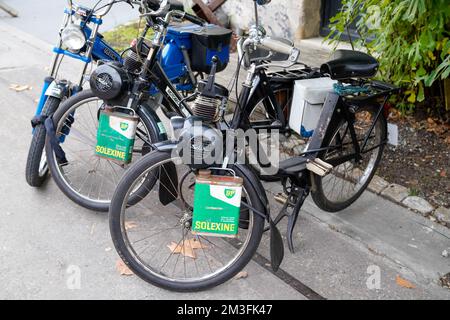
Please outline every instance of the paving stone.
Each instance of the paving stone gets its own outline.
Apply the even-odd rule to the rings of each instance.
[[[429,202],[422,198],[415,196],[410,196],[403,200],[403,204],[410,208],[411,209],[418,211],[420,213],[425,216],[431,213],[434,209],[434,208]]]
[[[378,176],[374,176],[371,182],[368,187],[369,190],[377,194],[379,194],[390,185],[389,184],[386,180]]]
[[[391,184],[381,192],[381,195],[385,196],[385,197],[394,201],[400,203],[407,197],[408,197],[408,189],[405,187],[395,184]]]
[[[445,223],[450,226],[450,209],[443,207],[439,207],[439,208],[435,210],[434,215],[440,223],[441,222]]]

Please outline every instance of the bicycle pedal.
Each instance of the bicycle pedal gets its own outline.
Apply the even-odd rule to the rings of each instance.
[[[317,158],[313,161],[319,164],[321,166],[331,171],[334,167],[330,164],[318,158]]]
[[[275,201],[277,201],[279,203],[284,205],[288,200],[288,196],[286,194],[282,193],[279,193],[274,196]]]
[[[306,164],[306,168],[310,171],[318,175],[323,177],[330,173],[333,167],[333,166],[319,159],[314,159],[316,160],[310,161]]]

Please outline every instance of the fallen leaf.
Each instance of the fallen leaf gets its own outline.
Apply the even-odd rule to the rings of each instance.
[[[409,281],[402,278],[398,275],[397,275],[396,279],[396,283],[400,286],[404,288],[412,289],[416,288],[415,285],[414,285],[410,282]]]
[[[190,244],[190,246],[194,249],[203,249],[208,248],[208,247],[202,244],[199,240],[193,238],[189,240],[188,240]]]
[[[440,172],[440,176],[443,177],[447,177],[447,174],[445,169],[444,169]]]
[[[450,289],[450,273],[447,273],[447,274],[440,278],[440,281],[442,286]]]
[[[136,222],[130,221],[129,222],[125,222],[125,230],[127,230],[127,231],[137,227],[138,226]]]
[[[28,85],[24,85],[12,84],[8,87],[11,89],[16,91],[17,92],[21,92],[26,90],[30,90],[33,88]]]
[[[167,246],[172,253],[177,254],[181,254],[187,257],[189,257],[195,259],[197,258],[196,254],[194,249],[204,249],[208,247],[204,245],[199,241],[195,239],[191,239],[182,241],[178,244],[173,242]]]
[[[134,274],[123,261],[119,259],[116,263],[116,268],[118,271],[120,275],[129,276],[133,275]]]
[[[246,271],[242,271],[238,273],[234,278],[236,280],[240,279],[244,279],[248,277],[248,272]]]
[[[177,243],[173,242],[169,245],[168,246],[172,253],[177,254],[181,254],[184,256],[189,257],[193,259],[196,259],[196,255],[194,249],[189,245],[189,241],[184,242],[183,240],[179,245]]]

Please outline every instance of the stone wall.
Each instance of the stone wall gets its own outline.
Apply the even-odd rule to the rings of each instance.
[[[259,13],[261,22],[269,34],[275,36],[298,40],[299,39],[314,37],[319,35],[321,0],[273,0],[270,4],[259,8]],[[252,0],[227,0],[220,10],[229,16],[232,29],[246,29],[252,24],[254,24],[254,9]],[[184,0],[186,6],[190,6],[191,0]],[[208,3],[208,0],[203,1]]]

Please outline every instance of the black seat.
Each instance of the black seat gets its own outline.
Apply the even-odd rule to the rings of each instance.
[[[339,80],[351,78],[369,78],[375,76],[378,70],[379,65],[376,59],[365,53],[357,51],[347,50],[336,50],[332,56],[332,60],[329,61],[321,66],[321,73],[328,73],[333,80]]]

